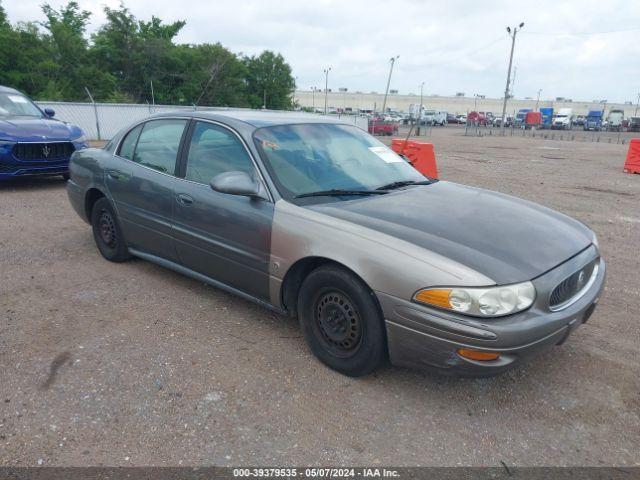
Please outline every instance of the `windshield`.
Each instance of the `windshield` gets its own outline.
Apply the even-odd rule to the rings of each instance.
[[[290,199],[298,195],[335,189],[344,190],[373,190],[393,182],[418,182],[426,180],[423,176],[401,157],[370,135],[355,126],[334,124],[313,123],[259,128],[254,134],[254,140],[266,165],[281,195],[285,198]]]
[[[41,111],[26,97],[20,94],[12,93],[0,92],[0,116],[27,116],[42,117]]]

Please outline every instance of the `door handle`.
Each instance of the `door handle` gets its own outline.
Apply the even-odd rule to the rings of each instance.
[[[109,178],[116,180],[120,180],[122,177],[121,173],[115,170],[110,170],[106,172]]]
[[[178,203],[184,206],[191,206],[193,203],[193,198],[190,196],[186,194],[182,193],[178,194],[177,193],[176,199]]]

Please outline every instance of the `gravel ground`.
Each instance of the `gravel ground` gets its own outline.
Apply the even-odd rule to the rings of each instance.
[[[327,369],[309,354],[295,322],[188,278],[140,260],[116,265],[103,260],[95,248],[89,227],[74,214],[67,200],[63,181],[57,178],[14,181],[0,186],[0,464],[5,465],[337,465],[494,465],[640,465],[640,325],[640,209],[640,175],[622,174],[626,145],[534,139],[462,136],[463,129],[450,126],[432,131],[441,178],[505,192],[539,202],[582,220],[596,231],[609,268],[607,290],[594,316],[563,345],[502,376],[490,379],[460,379],[389,367],[363,379],[350,379]]]

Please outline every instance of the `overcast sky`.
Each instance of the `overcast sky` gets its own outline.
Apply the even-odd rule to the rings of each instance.
[[[390,86],[403,93],[418,92],[422,80],[427,94],[451,95],[460,92],[498,97],[504,93],[510,39],[504,27],[525,21],[525,26],[517,37],[514,64],[517,68],[514,92],[516,97],[536,97],[539,88],[545,100],[561,96],[578,100],[636,101],[640,88],[640,0],[580,0],[576,1],[538,0],[533,2],[457,0],[430,2],[420,1],[334,0],[232,0],[126,0],[126,4],[137,18],[148,19],[153,14],[167,21],[182,19],[188,21],[177,40],[186,43],[219,42],[233,51],[251,54],[269,49],[282,53],[292,67],[299,88],[322,87],[324,83],[323,69],[330,65],[329,88],[345,87],[352,91],[385,91],[390,56],[399,55]],[[12,22],[43,19],[39,5],[45,0],[1,0]],[[93,12],[91,32],[104,21],[102,6],[118,7],[120,0],[77,0],[81,7]],[[67,1],[49,0],[56,7]]]

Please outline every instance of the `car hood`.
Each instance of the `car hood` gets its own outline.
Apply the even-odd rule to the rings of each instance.
[[[542,206],[521,199],[498,193],[448,182],[441,181],[430,185],[411,187],[401,191],[375,197],[368,197],[355,200],[314,205],[307,207],[333,217],[345,220],[406,241],[455,261],[491,278],[498,284],[507,284],[530,280],[548,271],[588,247],[593,242],[593,234],[585,225],[571,218]]]
[[[82,134],[81,130],[77,127],[70,125],[58,120],[48,118],[22,117],[17,116],[15,117],[0,117],[0,139],[15,141],[30,141],[63,140],[69,140],[77,137]]]

